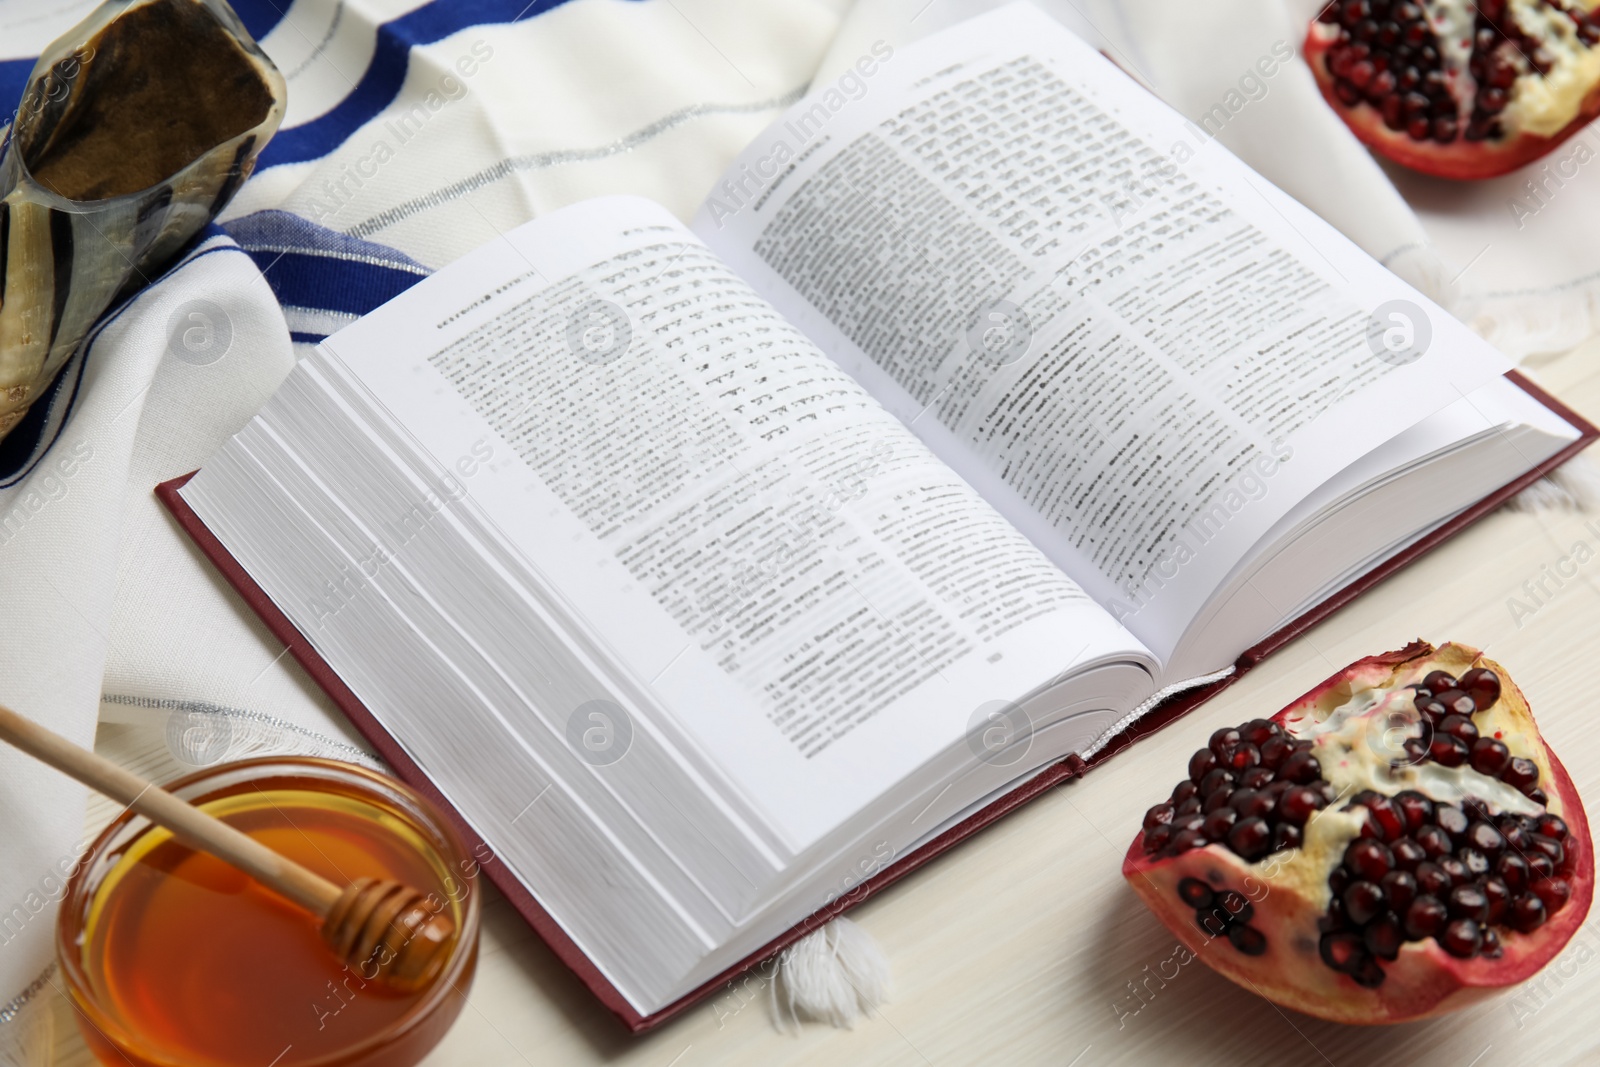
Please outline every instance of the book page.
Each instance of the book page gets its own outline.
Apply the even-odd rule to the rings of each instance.
[[[740,156],[694,220],[697,233],[1164,660],[1210,594],[1262,536],[1305,495],[1381,443],[1508,368],[1500,355],[1154,98],[1073,35],[1029,6],[1018,3],[901,49],[876,48],[835,84],[817,87]]]
[[[725,787],[775,829],[784,849],[799,850],[964,735],[973,712],[988,701],[1018,699],[1077,665],[1114,659],[1152,662],[1136,640],[662,208],[630,197],[579,204],[515,230],[327,341],[325,348],[399,428],[440,464],[479,450],[519,461],[482,465],[463,489],[488,538],[567,605],[575,626],[598,644],[687,751],[708,754]]]

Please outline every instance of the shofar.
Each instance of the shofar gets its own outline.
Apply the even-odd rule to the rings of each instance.
[[[36,63],[0,161],[0,440],[15,427],[69,359],[97,319],[122,297],[145,284],[224,207],[253,168],[257,154],[282,122],[286,93],[285,81],[224,0],[111,0],[49,48]]]

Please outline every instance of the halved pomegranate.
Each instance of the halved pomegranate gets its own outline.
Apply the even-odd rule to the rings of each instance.
[[[1600,113],[1600,9],[1585,0],[1333,0],[1310,25],[1303,51],[1325,97],[1361,141],[1389,159],[1421,172],[1448,178],[1471,179],[1501,175],[1543,156]]]
[[[1280,1004],[1333,1021],[1386,1024],[1443,1014],[1534,975],[1566,944],[1589,911],[1594,881],[1593,853],[1585,814],[1569,776],[1540,738],[1524,697],[1501,668],[1466,646],[1417,644],[1357,662],[1272,717],[1216,731],[1167,800],[1150,808],[1122,868],[1132,888],[1193,953],[1221,974]]]

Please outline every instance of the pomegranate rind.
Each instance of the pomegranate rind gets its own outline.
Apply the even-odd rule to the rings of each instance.
[[[1406,168],[1435,177],[1466,181],[1498,177],[1514,171],[1547,155],[1600,115],[1600,83],[1588,90],[1576,116],[1554,135],[1542,136],[1523,131],[1498,142],[1482,141],[1470,142],[1461,137],[1448,144],[1412,140],[1405,132],[1388,129],[1377,109],[1364,102],[1351,107],[1338,100],[1334,92],[1334,80],[1323,58],[1337,41],[1336,35],[1326,33],[1320,23],[1312,23],[1301,50],[1324,99],[1357,138],[1376,153]]]
[[[1356,662],[1272,716],[1292,732],[1295,722],[1322,716],[1345,701],[1352,688],[1417,684],[1430,670],[1444,670],[1458,677],[1475,666],[1497,672],[1503,688],[1487,723],[1540,767],[1540,786],[1548,794],[1547,810],[1563,817],[1569,828],[1567,874],[1573,892],[1569,902],[1541,927],[1528,935],[1500,927],[1503,952],[1499,958],[1457,959],[1431,939],[1405,943],[1395,961],[1384,961],[1385,982],[1373,990],[1328,967],[1321,958],[1316,920],[1328,906],[1327,876],[1336,862],[1331,850],[1342,850],[1358,829],[1361,815],[1341,811],[1337,801],[1309,826],[1304,848],[1272,854],[1253,864],[1217,843],[1164,859],[1144,853],[1142,832],[1136,835],[1125,856],[1122,873],[1135,893],[1199,960],[1237,984],[1283,1006],[1335,1022],[1386,1025],[1449,1014],[1534,975],[1562,951],[1587,916],[1594,892],[1594,855],[1587,817],[1569,774],[1541,739],[1524,696],[1504,668],[1467,646],[1451,643],[1437,649],[1423,641]],[[1255,910],[1248,924],[1266,937],[1267,949],[1261,956],[1247,956],[1196,925],[1195,912],[1178,897],[1178,882],[1197,877],[1217,890],[1231,889],[1246,895]]]

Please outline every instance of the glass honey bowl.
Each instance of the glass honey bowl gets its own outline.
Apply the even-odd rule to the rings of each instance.
[[[459,934],[438,976],[420,991],[397,993],[341,961],[321,939],[319,920],[220,860],[182,845],[142,816],[124,811],[93,843],[67,887],[57,926],[57,955],[85,1042],[102,1063],[140,1067],[220,1067],[245,1064],[279,1067],[405,1067],[418,1063],[441,1039],[462,1009],[476,967],[481,904],[476,861],[434,805],[401,783],[356,765],[309,757],[268,757],[218,765],[178,779],[165,788],[341,885],[363,876],[395,879],[418,889],[451,916]]]

